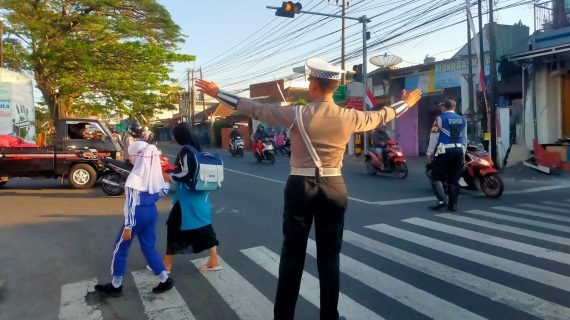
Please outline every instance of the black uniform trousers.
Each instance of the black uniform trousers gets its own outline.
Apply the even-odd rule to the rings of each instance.
[[[274,313],[276,320],[289,320],[294,318],[295,307],[299,292],[300,284],[304,266],[308,236],[314,218],[317,252],[317,262],[320,284],[320,319],[336,320],[340,317],[337,308],[339,293],[339,256],[341,248],[344,223],[344,217],[347,206],[347,192],[342,176],[326,177],[314,177],[290,176],[285,187],[284,196],[283,232],[284,238],[281,255],[278,284]]]
[[[463,167],[464,157],[463,148],[459,147],[454,148],[447,148],[446,153],[437,155],[433,161],[432,172],[432,180],[437,181],[446,181],[451,185],[459,187],[459,180],[461,177],[463,171]]]

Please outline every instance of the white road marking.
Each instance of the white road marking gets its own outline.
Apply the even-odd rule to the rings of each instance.
[[[570,308],[565,307],[551,302],[471,274],[397,248],[368,238],[350,231],[345,231],[343,237],[346,242],[380,256],[462,288],[529,314],[545,319],[567,320],[570,316]]]
[[[560,244],[570,246],[570,238],[562,237],[526,229],[505,225],[483,220],[458,215],[454,214],[438,214],[435,216],[447,219],[454,220],[460,222],[479,226],[487,228],[501,231],[521,235],[527,237],[546,241]]]
[[[570,217],[564,217],[559,215],[551,214],[535,211],[509,207],[503,206],[499,206],[495,207],[492,207],[492,209],[503,211],[525,215],[532,216],[554,220],[565,222],[570,222]],[[525,204],[521,204],[521,206],[523,205]]]
[[[168,291],[160,294],[156,294],[152,293],[152,288],[158,284],[158,278],[145,270],[132,272],[135,283],[144,306],[145,312],[148,320],[160,320],[164,319],[175,320],[195,320],[194,316],[175,287]]]
[[[257,175],[252,174],[239,171],[226,168],[223,169],[227,171],[252,177],[257,178],[263,180],[274,182],[282,184],[286,184],[286,181],[283,181],[264,177]],[[366,204],[375,204],[372,202],[352,197],[348,197],[349,200]]]
[[[61,287],[61,293],[60,310],[58,319],[63,320],[74,320],[78,319],[87,320],[102,320],[102,316],[99,305],[89,305],[86,300],[86,297],[89,292],[95,292],[94,287],[98,282],[97,278],[89,280],[66,284]]]
[[[383,224],[379,224],[366,227],[368,228],[404,240],[451,255],[483,265],[519,276],[530,280],[548,285],[565,291],[570,292],[570,277],[566,276],[500,257],[452,244],[408,231]]]
[[[377,291],[398,301],[403,304],[427,316],[432,319],[449,320],[470,319],[486,319],[478,315],[418,288],[364,264],[342,254],[340,256],[340,268],[343,273],[351,277]],[[316,258],[317,252],[315,241],[309,239],[307,250],[308,254]]]
[[[528,204],[524,203],[526,204],[522,204],[518,205],[520,206],[533,209],[544,210],[560,213],[564,214],[568,214],[570,213],[570,209],[566,209],[557,207],[553,207],[544,205],[530,204]],[[569,220],[570,222],[570,217]]]
[[[524,224],[528,225],[557,231],[566,233],[570,233],[570,228],[566,226],[549,223],[522,218],[506,215],[491,212],[482,210],[469,210],[465,212],[472,214],[502,220]]]
[[[548,191],[560,189],[570,188],[570,185],[555,185],[553,186],[549,186],[532,188],[528,189],[520,190],[513,190],[505,191],[504,194],[521,194],[534,193]]]
[[[223,265],[223,269],[218,272],[200,272],[217,291],[234,312],[238,315],[240,319],[260,320],[273,319],[273,303],[268,299],[221,258],[219,257],[221,265]],[[198,268],[207,262],[208,258],[204,258],[190,261]]]
[[[243,250],[240,251],[253,261],[275,277],[278,277],[279,261],[279,255],[264,247],[257,247]],[[383,318],[353,300],[340,292],[339,298],[338,309],[341,314],[349,319],[378,319],[382,320]],[[304,270],[303,274],[299,294],[309,302],[318,308],[320,304],[320,293],[319,280]]]
[[[524,243],[490,235],[474,231],[419,218],[409,218],[402,221],[407,223],[456,236],[475,241],[499,247],[549,260],[558,262],[570,265],[570,254],[565,253],[537,246]]]
[[[565,203],[552,201],[542,201],[541,203],[549,205],[565,207],[570,209],[570,205],[569,203]],[[570,211],[566,211],[570,213]]]
[[[423,197],[413,198],[394,200],[390,200],[373,202],[374,205],[384,206],[389,205],[405,204],[409,203],[426,202],[431,201],[435,201],[435,196],[431,196],[429,197]]]

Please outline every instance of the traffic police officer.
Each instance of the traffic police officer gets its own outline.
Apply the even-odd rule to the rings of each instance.
[[[448,197],[449,195],[448,208],[451,211],[456,211],[459,187],[459,180],[462,174],[466,141],[466,122],[463,117],[455,113],[456,103],[454,99],[446,99],[440,106],[442,114],[437,117],[432,126],[429,145],[427,153],[427,159],[428,163],[432,163],[431,180],[433,190],[437,198],[437,203],[430,209],[438,210],[446,206],[445,201],[445,193],[443,185],[443,180],[448,179]]]
[[[352,109],[341,108],[334,103],[332,96],[338,87],[343,71],[320,59],[313,58],[306,61],[306,69],[309,75],[309,91],[312,103],[308,105],[294,107],[263,104],[219,90],[215,83],[198,79],[197,84],[201,91],[242,113],[264,122],[291,128],[290,133],[292,150],[291,163],[291,173],[287,181],[284,193],[283,233],[284,237],[281,255],[278,284],[274,310],[275,319],[293,319],[303,271],[309,232],[314,218],[317,252],[317,260],[320,282],[320,319],[339,319],[337,307],[339,294],[339,256],[341,247],[345,213],[347,206],[347,192],[341,173],[342,161],[346,145],[354,132],[368,131],[401,115],[421,98],[421,92],[417,90],[408,93],[404,91],[402,100],[379,111],[371,112],[363,112]]]

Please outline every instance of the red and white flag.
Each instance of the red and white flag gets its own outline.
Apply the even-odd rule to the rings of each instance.
[[[479,40],[478,42],[476,38],[473,42],[476,52],[478,62],[479,70],[480,88],[481,92],[486,90],[484,74],[484,63],[481,59],[481,49],[479,45]],[[465,0],[466,4],[466,8],[468,19],[467,19],[474,37],[476,36],[476,31],[473,18],[470,7],[470,0]],[[479,31],[482,32],[482,30]]]
[[[375,107],[377,103],[375,99],[371,89],[369,88],[367,92],[367,94],[364,100],[365,107],[365,111],[371,110]]]

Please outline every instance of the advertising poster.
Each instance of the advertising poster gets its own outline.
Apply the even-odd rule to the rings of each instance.
[[[33,95],[33,85],[31,80],[14,73],[3,72],[0,83],[0,134],[17,136],[29,143],[35,143],[36,138],[35,123],[35,115]]]

